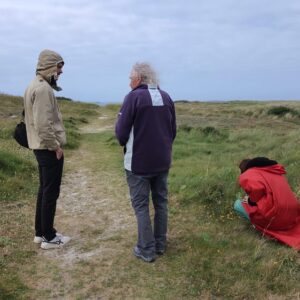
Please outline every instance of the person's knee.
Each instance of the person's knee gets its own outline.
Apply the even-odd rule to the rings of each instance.
[[[133,200],[132,205],[134,209],[136,214],[144,214],[149,212],[149,203],[146,202],[148,201],[134,201]]]
[[[243,206],[242,201],[239,199],[235,201],[234,206],[233,206],[236,213],[249,221],[250,221],[249,215],[248,214]]]
[[[167,212],[168,208],[167,201],[153,201],[153,204],[155,211],[163,212]]]
[[[241,201],[240,199],[237,199],[234,203],[233,207],[235,211],[239,211],[240,209],[241,204],[242,206]]]
[[[167,193],[163,192],[159,193],[160,192],[152,192],[152,196],[153,204],[158,206],[166,206],[168,201],[168,197]]]

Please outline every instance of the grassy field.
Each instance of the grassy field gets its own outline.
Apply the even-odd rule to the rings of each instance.
[[[72,277],[68,283],[77,297],[62,289],[59,295],[54,296],[46,291],[35,292],[27,277],[38,280],[42,273],[38,266],[39,250],[32,245],[35,190],[37,183],[36,165],[31,152],[20,148],[12,141],[10,133],[22,109],[20,98],[0,94],[0,205],[1,209],[0,230],[0,299],[7,299],[184,299],[300,299],[300,260],[297,252],[281,244],[265,239],[246,222],[235,215],[232,210],[233,201],[242,194],[237,182],[239,171],[237,166],[242,159],[265,155],[282,163],[288,171],[287,177],[296,195],[300,198],[300,141],[299,136],[300,114],[300,102],[272,102],[176,103],[178,134],[174,146],[172,167],[169,178],[170,195],[168,248],[167,253],[153,264],[146,264],[131,257],[131,248],[135,241],[135,232],[129,232],[112,237],[111,243],[122,255],[111,256],[102,266],[98,257],[94,260],[83,259],[70,269]],[[69,141],[67,152],[70,157],[83,153],[82,159],[75,163],[92,173],[94,178],[103,183],[102,189],[113,198],[119,199],[126,189],[119,146],[114,138],[112,127],[119,107],[115,104],[104,107],[62,100],[61,107],[68,133]],[[49,280],[56,282],[64,279],[58,275],[59,266],[50,264],[49,271],[55,270]],[[92,239],[102,234],[96,229],[88,234]],[[71,173],[75,165],[69,164],[66,168],[65,176]],[[85,244],[86,249],[96,249],[98,244]],[[86,132],[78,130],[82,127],[90,129]],[[102,130],[96,130],[101,121]],[[128,213],[120,210],[119,214]]]
[[[32,152],[19,146],[12,138],[12,131],[21,118],[21,113],[23,109],[22,98],[0,94],[0,204],[1,213],[0,224],[0,299],[28,299],[28,288],[19,276],[20,266],[27,264],[31,264],[37,254],[35,250],[32,246],[32,240],[34,224],[35,195],[37,190],[38,178],[37,166]],[[97,106],[92,104],[84,104],[62,100],[60,106],[64,113],[64,121],[68,136],[68,143],[66,146],[67,151],[73,149],[77,149],[79,145],[81,137],[77,127],[88,122],[87,118],[91,118],[96,115]]]

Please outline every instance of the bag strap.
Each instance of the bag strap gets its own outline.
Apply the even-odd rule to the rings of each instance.
[[[20,122],[26,123],[25,122],[25,110],[24,108],[21,114],[21,117]]]

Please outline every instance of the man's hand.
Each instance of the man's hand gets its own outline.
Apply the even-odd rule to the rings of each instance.
[[[59,149],[55,150],[57,159],[60,160],[62,158],[63,154],[63,149],[61,148],[57,148]]]

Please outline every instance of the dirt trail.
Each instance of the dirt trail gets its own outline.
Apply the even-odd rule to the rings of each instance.
[[[120,257],[127,256],[131,259],[131,247],[135,238],[135,219],[130,204],[125,178],[111,171],[103,170],[90,170],[86,163],[88,158],[89,164],[100,159],[92,150],[82,145],[80,149],[72,153],[72,155],[67,157],[65,162],[67,169],[64,174],[55,222],[56,229],[64,234],[71,236],[72,240],[64,248],[55,250],[39,250],[35,268],[36,275],[30,285],[36,290],[33,294],[34,299],[124,299],[123,293],[110,286],[108,281],[114,279],[116,275],[112,265],[116,265]],[[98,133],[113,128],[110,124],[99,125],[99,120],[93,124],[88,124],[82,129],[82,133]],[[128,300],[131,294],[127,289]]]
[[[111,122],[109,122],[109,116],[104,114],[98,117],[99,122],[104,122],[108,121],[109,123],[107,124],[97,124],[94,122],[91,124],[84,126],[81,130],[82,133],[97,133],[102,132],[108,130],[113,130],[113,124],[111,124]]]

